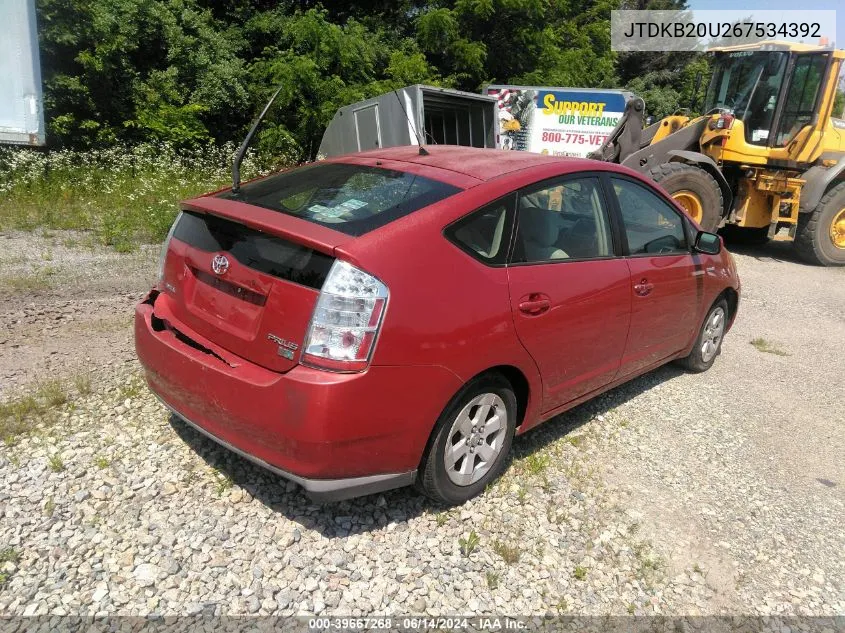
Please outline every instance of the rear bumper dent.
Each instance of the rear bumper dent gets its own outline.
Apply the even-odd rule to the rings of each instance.
[[[274,466],[259,458],[254,456],[223,440],[184,416],[159,396],[155,394],[166,408],[191,427],[213,441],[253,463],[301,486],[312,501],[324,503],[338,501],[377,493],[410,485],[415,482],[417,474],[416,470],[399,473],[380,474],[368,476],[336,479],[312,479],[299,476]]]

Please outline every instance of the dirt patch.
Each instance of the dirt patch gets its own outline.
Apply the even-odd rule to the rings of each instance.
[[[109,248],[96,245],[85,233],[16,233],[0,236],[0,382],[0,398],[8,398],[36,383],[129,362],[134,359],[131,324],[134,305],[152,285],[155,277],[159,247],[147,245],[134,253],[120,254]]]

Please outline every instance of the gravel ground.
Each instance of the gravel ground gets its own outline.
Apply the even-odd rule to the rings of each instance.
[[[68,402],[44,412],[32,433],[0,448],[0,615],[71,614],[433,614],[770,614],[845,614],[845,532],[842,527],[845,475],[840,343],[845,337],[845,270],[807,267],[792,260],[779,243],[736,256],[745,289],[740,318],[713,370],[697,376],[666,367],[613,391],[517,439],[510,470],[482,496],[459,508],[443,510],[407,489],[328,506],[312,505],[298,488],[221,449],[165,412],[144,387],[132,351],[129,312],[154,275],[157,248],[125,256],[69,243],[67,236],[0,236],[0,380],[0,398],[17,398],[49,375],[72,382],[79,371],[91,371],[91,390],[68,387]],[[766,338],[768,353],[749,344],[754,338]]]

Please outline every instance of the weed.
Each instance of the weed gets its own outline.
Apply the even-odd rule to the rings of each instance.
[[[462,537],[459,540],[459,545],[462,553],[465,557],[469,557],[479,544],[480,542],[480,537],[473,529],[466,538]]]
[[[436,523],[438,527],[442,527],[449,521],[449,516],[447,512],[438,512],[435,516]]]
[[[548,468],[550,460],[548,455],[539,453],[535,453],[530,455],[524,460],[525,466],[529,474],[534,475],[538,475],[544,472]]]
[[[18,563],[20,559],[20,554],[16,548],[12,547],[7,547],[0,550],[0,563],[12,562],[13,563]]]
[[[57,271],[51,267],[42,267],[29,272],[12,275],[5,275],[0,278],[0,289],[5,289],[9,291],[17,293],[41,291],[50,289],[53,285],[52,276]]]
[[[109,466],[111,462],[105,455],[99,455],[94,458],[94,464],[100,469],[105,469]]]
[[[64,471],[66,467],[59,453],[55,453],[48,458],[48,465],[51,471],[56,473]]]
[[[68,395],[64,387],[60,381],[56,380],[50,380],[42,383],[37,387],[36,397],[39,398],[49,407],[59,406],[68,402]]]
[[[632,602],[627,605],[627,612],[632,615],[635,613],[636,609],[636,604]]]
[[[123,400],[138,397],[142,392],[143,387],[141,379],[137,377],[132,377],[127,380],[127,382],[121,385],[118,390],[118,399],[122,401]]]
[[[493,544],[493,550],[508,564],[514,564],[519,561],[521,553],[519,547],[516,545],[510,545],[497,539]]]
[[[74,385],[78,393],[82,396],[90,395],[93,391],[91,373],[79,373],[74,378]]]
[[[500,575],[499,573],[488,571],[486,574],[486,582],[489,589],[493,590],[497,589],[499,585]]]
[[[790,354],[780,349],[773,343],[763,338],[759,337],[751,340],[750,343],[753,346],[759,351],[764,353],[768,353],[779,356],[789,356]]]
[[[43,512],[45,516],[52,517],[56,508],[56,504],[53,497],[49,496],[44,505]]]
[[[222,496],[222,495],[233,487],[234,483],[230,476],[218,472],[216,476],[217,480],[215,488],[215,491],[218,497]]]
[[[566,442],[576,448],[580,447],[583,443],[585,439],[584,435],[569,435],[564,438]]]
[[[582,566],[578,565],[574,569],[572,574],[574,578],[580,581],[585,579],[587,574],[587,569]]]
[[[91,231],[91,235],[101,244],[110,245],[120,252],[132,251],[140,243],[159,242],[164,238],[177,211],[177,202],[223,185],[230,181],[229,165],[235,148],[231,145],[197,147],[193,150],[180,150],[164,144],[142,144],[134,147],[116,146],[105,150],[32,152],[27,150],[0,149],[0,161],[4,174],[0,187],[0,231],[11,229],[33,230],[40,227],[52,229]],[[258,161],[255,152],[248,152],[244,165],[245,179],[268,172],[272,165]],[[41,231],[46,238],[50,231]]]
[[[693,571],[700,574],[704,574],[703,573],[702,569],[698,563],[695,563],[693,567]]]
[[[569,605],[567,600],[565,596],[562,596],[558,601],[555,607],[559,614],[566,613],[569,609]]]
[[[517,498],[518,502],[522,505],[526,502],[527,496],[527,490],[524,486],[520,486],[517,493]]]

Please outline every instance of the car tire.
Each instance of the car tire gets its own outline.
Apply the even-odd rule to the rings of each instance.
[[[721,352],[721,347],[729,320],[729,310],[727,302],[724,298],[720,298],[711,307],[701,327],[692,350],[688,356],[678,360],[678,364],[693,373],[699,373],[710,369],[716,358]]]
[[[833,237],[835,228],[834,223],[840,227],[845,220],[845,183],[840,183],[825,194],[813,212],[799,215],[794,247],[802,258],[809,263],[825,266],[845,265],[845,247],[838,247]],[[838,239],[842,241],[842,234],[841,230],[836,233]]]
[[[689,164],[677,162],[659,164],[649,171],[648,175],[672,196],[698,223],[704,231],[714,232],[719,224],[723,210],[723,196],[720,186],[712,175],[703,169]],[[683,201],[688,198],[695,201],[699,211],[688,207]]]
[[[433,500],[446,505],[458,505],[477,495],[504,470],[516,427],[517,403],[511,384],[500,374],[486,374],[472,380],[450,401],[437,421],[422,461],[417,482],[421,491]],[[447,459],[447,447],[451,447],[449,453]]]

